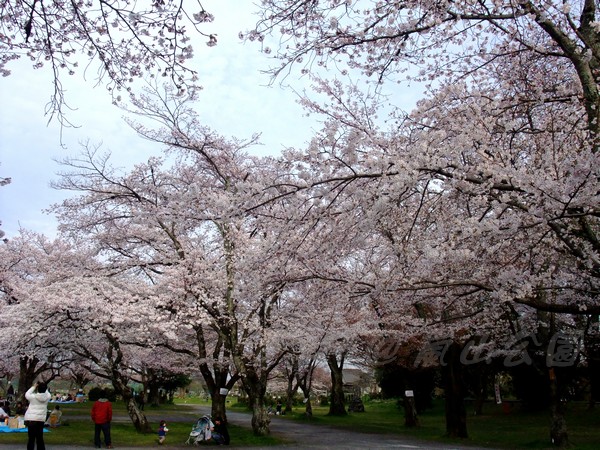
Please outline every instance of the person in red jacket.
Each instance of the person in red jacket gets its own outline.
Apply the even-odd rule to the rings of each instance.
[[[113,449],[112,445],[110,432],[112,416],[112,404],[106,397],[106,392],[102,391],[98,400],[94,402],[91,412],[91,417],[95,425],[94,443],[96,448],[101,448],[101,440],[100,433],[103,433],[106,448]]]

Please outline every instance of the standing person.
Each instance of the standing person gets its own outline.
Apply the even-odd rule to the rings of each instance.
[[[142,389],[138,395],[137,398],[138,409],[143,412],[145,403],[144,390]]]
[[[43,437],[44,428],[44,424],[46,420],[48,403],[51,397],[45,382],[38,382],[31,387],[25,394],[25,398],[29,401],[29,406],[25,413],[24,418],[28,431],[28,437],[27,450],[34,450],[37,444],[37,450],[45,450],[45,445]]]
[[[110,432],[112,416],[112,404],[106,397],[106,391],[100,391],[100,397],[94,404],[91,411],[91,417],[95,425],[94,443],[96,448],[101,448],[101,440],[100,433],[103,433],[106,448],[113,449],[112,445]]]
[[[165,420],[161,420],[159,425],[158,432],[158,440],[159,444],[163,444],[166,438],[166,435],[168,431]]]

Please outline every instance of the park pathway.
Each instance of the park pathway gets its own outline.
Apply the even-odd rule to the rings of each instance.
[[[275,416],[271,420],[271,434],[290,442],[285,445],[262,447],[251,447],[256,450],[271,450],[279,448],[292,449],[391,449],[413,449],[480,450],[484,449],[471,446],[455,445],[446,445],[416,440],[398,435],[382,435],[343,430],[321,425],[301,424]],[[144,448],[152,448],[170,450],[201,448],[216,448],[214,445],[192,446],[170,442],[168,445],[160,446],[156,444],[150,447],[121,447],[114,443],[115,450],[140,450]],[[251,417],[249,413],[227,412],[229,423],[242,426],[249,427]],[[180,417],[175,415],[169,417],[160,412],[145,411],[150,420],[156,420],[159,414],[168,421],[179,420],[191,420],[189,414]],[[87,450],[93,448],[92,446],[47,445],[46,450]],[[0,444],[0,450],[23,450],[24,445]],[[209,407],[197,407],[197,417],[210,412]],[[130,418],[125,417],[114,417],[114,421],[126,421]],[[232,445],[225,448],[234,449],[250,448]],[[190,429],[194,422],[190,421]],[[231,438],[235,442],[235,435]]]

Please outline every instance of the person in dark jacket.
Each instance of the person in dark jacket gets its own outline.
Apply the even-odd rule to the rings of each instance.
[[[91,417],[95,425],[94,443],[96,448],[101,448],[101,438],[100,433],[103,433],[106,448],[112,449],[111,434],[110,435],[112,416],[112,403],[106,398],[106,394],[104,391],[100,394],[100,398],[94,402],[91,412]]]
[[[23,402],[19,401],[16,403],[15,410],[15,415],[22,416],[24,416],[25,413],[27,408],[23,405]]]
[[[216,417],[213,423],[214,425],[212,430],[212,437],[217,445],[229,445],[230,441],[230,437],[228,431],[227,426],[224,420],[220,417]]]
[[[165,420],[161,420],[159,424],[158,433],[158,443],[162,445],[165,441],[167,432],[169,431],[166,425],[166,421]]]

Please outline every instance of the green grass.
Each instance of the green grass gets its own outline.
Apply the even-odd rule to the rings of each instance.
[[[416,428],[404,428],[403,411],[397,407],[395,400],[365,402],[365,413],[352,413],[345,417],[327,417],[328,407],[313,407],[313,418],[306,419],[300,406],[293,413],[282,417],[288,420],[379,434],[393,434],[450,445],[458,442],[469,445],[508,449],[549,449],[549,412],[529,413],[514,409],[507,415],[498,404],[485,404],[483,416],[473,416],[470,410],[467,422],[469,438],[462,440],[452,440],[445,437],[445,421],[442,401],[436,402],[432,408],[419,416],[420,426]],[[145,412],[153,430],[157,429],[159,419],[172,417],[168,424],[167,444],[174,446],[185,444],[198,413],[191,406],[210,405],[203,401],[187,399],[185,403],[161,406],[160,408],[146,407]],[[91,404],[63,405],[63,419],[69,424],[45,433],[45,442],[51,445],[66,444],[92,446],[94,429],[92,422],[88,419]],[[567,423],[572,450],[595,450],[599,448],[600,438],[600,409],[590,412],[583,403],[571,403],[568,410]],[[119,446],[156,447],[157,433],[138,434],[127,419],[113,421],[112,428],[113,442]],[[275,437],[255,437],[252,433],[248,419],[248,427],[229,425],[233,445],[240,446],[273,446],[287,442]],[[27,433],[13,434],[0,434],[0,443],[26,444]],[[124,405],[118,401],[114,405],[115,416],[126,416]],[[237,406],[228,406],[231,411],[245,411]]]
[[[80,445],[93,447],[94,425],[89,418],[91,403],[71,404],[61,405],[63,412],[62,422],[65,424],[44,434],[44,442],[49,445]],[[168,420],[168,426],[169,430],[165,444],[172,446],[184,445],[198,416],[188,405],[207,405],[203,402],[194,402],[187,405],[164,405],[158,408],[146,407],[144,412],[147,416],[152,430],[157,430],[159,421],[164,417],[176,416],[178,420]],[[113,420],[111,427],[111,438],[116,447],[130,446],[149,447],[158,447],[156,432],[148,434],[138,433],[128,419],[125,407],[122,402],[114,402],[113,407],[114,416],[126,416],[124,420]],[[232,438],[232,445],[241,446],[271,446],[284,443],[284,441],[273,436],[261,437],[254,436],[249,426],[241,427],[232,424],[228,427]],[[25,446],[27,439],[27,433],[14,433],[4,434],[0,433],[0,444],[21,444]]]
[[[434,407],[419,416],[420,426],[415,428],[405,428],[403,410],[398,408],[394,399],[384,401],[372,401],[365,403],[365,413],[351,413],[344,417],[327,417],[328,407],[313,407],[313,417],[308,420],[301,409],[296,410],[292,415],[283,416],[291,420],[308,422],[312,424],[334,426],[344,429],[383,434],[397,434],[418,439],[448,444],[457,443],[476,446],[512,449],[550,449],[549,434],[550,417],[548,412],[528,413],[514,409],[507,414],[499,405],[487,403],[484,408],[484,414],[480,416],[472,416],[472,409],[468,409],[467,427],[469,438],[457,440],[445,437],[445,425],[444,406],[442,401],[434,402]],[[569,407],[566,420],[572,449],[593,450],[600,448],[600,410],[588,411],[586,403],[571,403]]]

